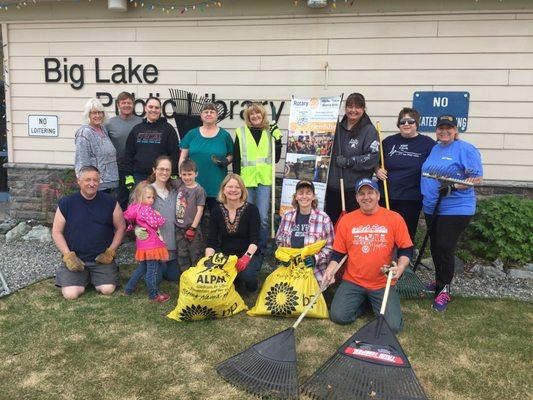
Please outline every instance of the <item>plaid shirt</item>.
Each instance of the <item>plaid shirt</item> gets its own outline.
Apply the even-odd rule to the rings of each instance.
[[[317,209],[312,209],[309,220],[309,231],[304,240],[304,246],[310,245],[320,240],[326,240],[326,245],[315,256],[316,264],[314,270],[315,278],[320,282],[328,263],[334,239],[334,231],[332,222],[327,214]],[[297,210],[289,210],[282,216],[276,236],[276,243],[278,247],[291,247],[291,234],[296,220]]]

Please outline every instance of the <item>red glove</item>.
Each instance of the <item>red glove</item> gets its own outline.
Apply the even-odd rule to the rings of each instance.
[[[191,227],[190,227],[186,230],[185,234],[185,238],[189,241],[192,242],[195,236],[196,232],[195,233],[195,228]]]
[[[252,255],[248,254],[250,253],[246,253],[241,257],[239,258],[236,264],[236,267],[239,273],[245,270],[247,267],[251,259]]]

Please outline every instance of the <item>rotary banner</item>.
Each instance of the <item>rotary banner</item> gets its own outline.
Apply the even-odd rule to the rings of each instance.
[[[334,97],[292,98],[289,120],[287,148],[280,206],[280,216],[292,208],[291,204],[296,184],[301,180],[308,180],[314,183],[319,209],[323,210],[331,154],[342,96]]]

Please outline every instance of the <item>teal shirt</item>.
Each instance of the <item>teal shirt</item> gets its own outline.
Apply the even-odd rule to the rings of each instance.
[[[228,172],[227,167],[222,168],[216,165],[211,158],[213,154],[220,158],[225,157],[229,154],[233,154],[234,145],[230,134],[225,130],[220,127],[216,136],[211,138],[202,137],[198,127],[189,131],[181,141],[180,147],[189,151],[188,157],[196,163],[198,174],[197,181],[205,190],[208,197],[216,197],[222,181]]]

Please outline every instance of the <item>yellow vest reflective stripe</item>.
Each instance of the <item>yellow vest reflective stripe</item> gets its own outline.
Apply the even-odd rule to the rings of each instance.
[[[249,128],[245,126],[236,129],[235,133],[239,140],[239,145],[241,157],[241,176],[246,187],[257,187],[259,184],[264,185],[272,185],[272,160],[273,152],[271,148],[271,135],[267,130],[263,130],[259,143],[257,144]]]

